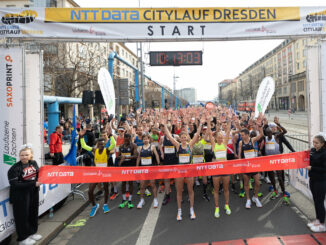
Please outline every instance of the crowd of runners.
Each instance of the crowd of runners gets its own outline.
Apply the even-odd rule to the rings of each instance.
[[[237,113],[231,108],[218,106],[208,109],[203,107],[183,108],[178,110],[148,109],[143,112],[139,111],[123,116],[118,120],[112,116],[102,121],[100,136],[94,141],[90,125],[79,131],[79,140],[80,152],[84,158],[84,165],[100,167],[116,167],[171,165],[214,162],[272,155],[283,153],[283,143],[292,151],[295,151],[284,136],[288,132],[281,125],[277,117],[270,123],[262,113],[256,119],[253,113]],[[175,197],[177,204],[177,220],[182,221],[182,205],[183,190],[187,189],[190,206],[190,219],[196,219],[194,192],[194,186],[202,187],[202,196],[205,200],[210,201],[210,193],[214,194],[215,210],[212,214],[218,219],[222,211],[231,216],[232,204],[229,200],[229,186],[233,192],[240,189],[239,196],[245,199],[243,207],[250,209],[253,203],[258,207],[262,207],[259,197],[261,196],[260,188],[262,180],[271,185],[272,199],[283,198],[284,203],[289,204],[289,195],[285,189],[284,171],[260,172],[231,175],[222,175],[143,181],[137,182],[138,190],[133,190],[134,182],[121,182],[121,187],[116,183],[94,183],[89,186],[89,200],[93,206],[90,213],[91,217],[95,216],[99,206],[94,195],[96,187],[104,191],[104,198],[103,213],[110,212],[108,201],[116,199],[119,195],[118,185],[121,195],[121,203],[118,208],[133,208],[135,202],[140,210],[145,204],[144,196],[154,195],[153,208],[158,208],[157,192],[165,192],[163,205],[167,205],[171,200],[171,194]],[[224,195],[224,202],[220,210],[219,195],[222,191]],[[280,193],[276,185],[277,178],[280,188]],[[175,195],[171,187],[174,183],[175,187]],[[253,189],[253,196],[250,198],[250,189]],[[139,200],[134,197],[136,193],[140,195]],[[239,188],[234,185],[239,183]]]

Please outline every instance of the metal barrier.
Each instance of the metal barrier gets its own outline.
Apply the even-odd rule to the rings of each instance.
[[[285,135],[286,139],[287,139],[294,149],[296,151],[303,151],[309,149],[308,135],[302,134],[299,134],[295,135]],[[288,153],[291,152],[285,145],[283,143],[284,153]]]
[[[84,200],[85,202],[86,200],[86,198],[84,192],[78,189],[83,185],[85,184],[83,183],[79,183],[81,184],[73,184],[71,185],[72,189],[72,192],[70,192],[74,195],[78,195],[81,196]],[[77,162],[77,166],[83,166],[83,155],[81,155],[76,158]]]

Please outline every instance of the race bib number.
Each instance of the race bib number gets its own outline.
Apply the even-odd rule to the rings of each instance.
[[[95,163],[96,167],[107,167],[107,163]]]
[[[216,160],[226,160],[226,151],[224,150],[220,151],[215,151],[215,156]]]
[[[141,165],[151,165],[152,163],[152,158],[150,157],[141,157]]]
[[[273,151],[275,150],[275,146],[273,142],[267,142],[265,146],[266,148],[266,150]]]
[[[167,154],[174,154],[175,153],[175,149],[174,146],[165,146],[164,149],[164,153]]]
[[[212,148],[211,149],[211,144],[205,144],[204,147],[205,150],[211,150]]]
[[[253,148],[252,150],[246,150],[244,151],[244,155],[246,159],[253,158],[257,157],[256,156],[256,152]]]
[[[182,163],[180,164],[185,163],[190,163],[190,154],[179,154],[179,163]]]
[[[202,155],[194,155],[193,158],[193,163],[203,163],[204,161],[203,162],[204,159]]]
[[[131,153],[122,153],[122,156],[129,157],[131,156]],[[130,159],[125,159],[125,161],[128,161],[132,159]]]

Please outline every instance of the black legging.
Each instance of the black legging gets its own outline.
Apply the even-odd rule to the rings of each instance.
[[[315,210],[316,214],[316,218],[323,224],[325,221],[325,208],[324,203],[326,191],[326,180],[319,181],[315,181],[310,179],[309,184],[310,182],[310,187],[312,194],[314,202]]]

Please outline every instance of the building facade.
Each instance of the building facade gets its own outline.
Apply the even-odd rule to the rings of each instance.
[[[196,89],[194,88],[184,88],[182,89],[176,90],[176,94],[178,97],[188,101],[190,103],[195,103],[197,100],[197,96]]]
[[[233,103],[238,103],[242,101],[250,102],[255,100],[259,86],[263,78],[269,76],[274,79],[276,88],[273,96],[269,105],[269,109],[284,110],[292,109],[296,111],[306,111],[307,106],[306,91],[306,60],[307,46],[315,45],[317,42],[317,38],[304,38],[306,39],[286,40],[277,47],[243,71],[236,80],[236,86],[232,83],[225,84],[225,81],[222,81],[220,87],[220,98],[231,98],[231,94],[236,98]]]

